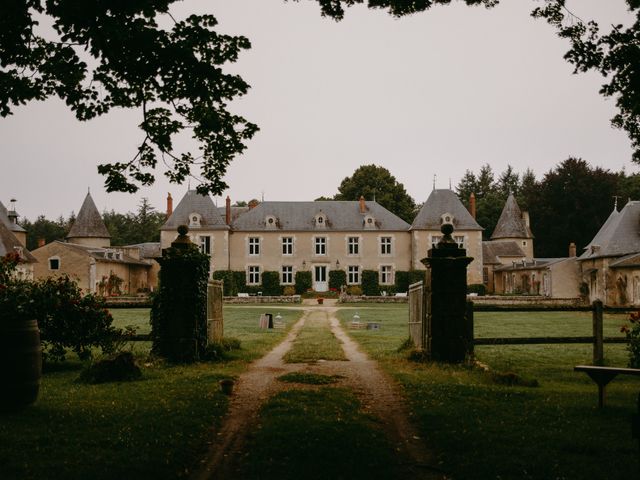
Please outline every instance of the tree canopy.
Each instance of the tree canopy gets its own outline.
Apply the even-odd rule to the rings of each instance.
[[[337,200],[359,200],[362,195],[367,200],[375,200],[384,207],[410,224],[415,216],[416,205],[412,197],[406,192],[405,187],[385,168],[373,164],[361,166],[349,177],[344,178],[338,188],[338,192],[332,199]],[[320,197],[326,200],[327,197]]]

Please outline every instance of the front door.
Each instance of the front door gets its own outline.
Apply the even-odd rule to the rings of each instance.
[[[325,292],[328,290],[327,275],[327,265],[315,265],[314,268],[314,287],[313,287],[316,292]]]

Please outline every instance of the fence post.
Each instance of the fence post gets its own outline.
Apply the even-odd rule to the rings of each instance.
[[[474,353],[474,304],[472,301],[467,301],[466,318],[466,324],[467,330],[466,329],[467,350],[467,354],[472,357]]]
[[[603,332],[603,302],[600,300],[595,300],[592,305],[593,309],[592,311],[593,325],[593,365],[601,365],[604,363]]]

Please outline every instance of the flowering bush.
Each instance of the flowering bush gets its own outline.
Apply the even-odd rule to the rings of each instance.
[[[106,352],[112,351],[114,342],[121,333],[111,325],[113,320],[102,299],[91,294],[83,296],[76,282],[67,277],[52,278],[33,282],[17,279],[13,275],[18,260],[6,257],[0,258],[0,322],[12,322],[36,319],[41,333],[44,358],[47,360],[60,361],[65,359],[66,349],[72,349],[81,359],[90,356],[92,347],[99,347]]]
[[[628,342],[627,349],[629,353],[629,367],[634,368],[640,368],[640,311],[631,313],[629,319],[631,326],[625,325],[621,327],[621,332],[625,333]]]

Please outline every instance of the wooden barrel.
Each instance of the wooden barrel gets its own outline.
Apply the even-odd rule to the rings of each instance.
[[[40,341],[40,334],[36,320],[18,321],[4,321],[0,317],[0,392],[0,409],[4,411],[18,409],[34,402],[37,398],[40,384],[42,369],[42,349]]]

